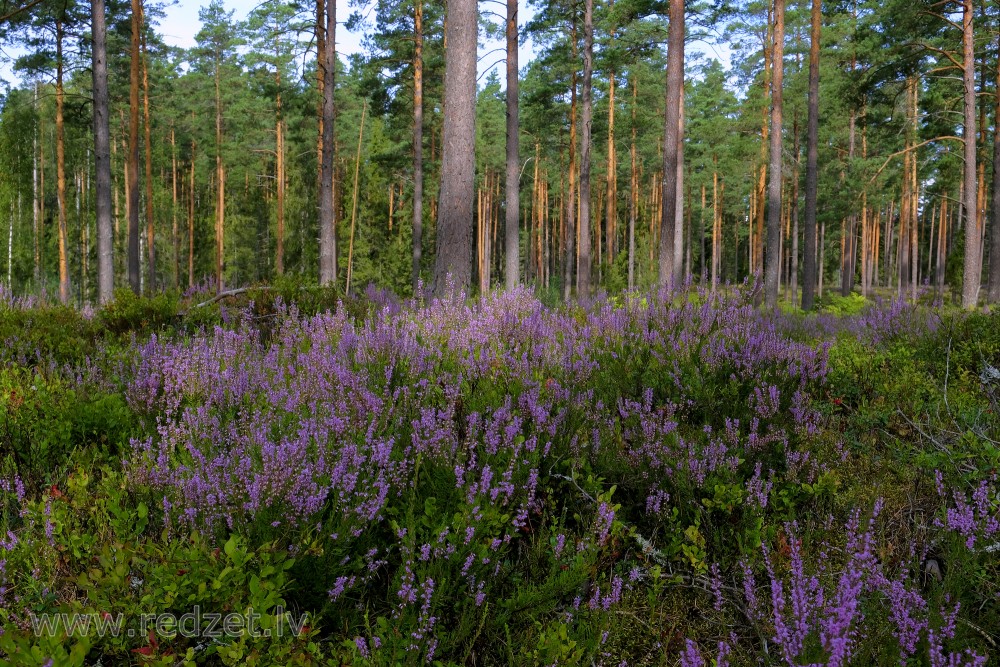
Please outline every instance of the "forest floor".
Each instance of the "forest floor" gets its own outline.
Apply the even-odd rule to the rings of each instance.
[[[246,292],[197,308],[212,295],[119,296],[102,310],[79,310],[0,294],[0,665],[759,665],[983,665],[1000,657],[1000,314],[858,297],[827,299],[816,314],[762,312],[748,289],[648,293],[599,299],[586,306],[547,306],[527,289],[475,300],[402,301],[374,290],[348,299],[330,291],[288,286]]]

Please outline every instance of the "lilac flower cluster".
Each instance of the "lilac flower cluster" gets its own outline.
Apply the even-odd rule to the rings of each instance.
[[[372,314],[359,321],[343,309],[301,318],[294,306],[279,306],[277,319],[266,337],[246,317],[186,339],[151,338],[137,345],[130,366],[122,368],[128,404],[156,428],[133,442],[127,468],[133,482],[162,494],[163,517],[170,530],[236,531],[291,538],[303,530],[316,531],[344,557],[330,577],[330,598],[346,602],[388,571],[395,587],[393,615],[419,629],[409,648],[429,659],[435,652],[438,600],[454,595],[482,607],[512,544],[534,531],[557,465],[574,470],[606,449],[625,460],[649,494],[643,507],[654,516],[676,505],[675,484],[702,487],[745,466],[753,476],[750,503],[763,510],[778,476],[809,477],[815,472],[806,443],[815,430],[818,414],[809,401],[810,389],[825,379],[827,350],[792,341],[752,305],[749,294],[662,293],[643,302],[598,302],[583,310],[549,310],[528,290],[515,290],[469,304],[460,296],[403,305],[382,294],[371,294]],[[553,549],[555,558],[610,549],[617,508],[605,500],[588,506],[593,533],[572,546],[560,532]],[[609,565],[574,607],[605,611],[622,599],[625,582]],[[453,564],[459,579],[442,579],[444,563]],[[714,386],[733,387],[725,397],[713,397]]]
[[[993,539],[1000,533],[1000,495],[995,485],[995,479],[981,480],[971,494],[957,489],[946,491],[941,472],[936,470],[935,481],[939,496],[946,502],[952,501],[943,508],[943,516],[935,519],[935,526],[942,528],[963,538],[966,548],[974,550],[977,543]],[[988,550],[997,550],[996,544],[986,546]]]
[[[842,667],[851,664],[860,644],[879,636],[880,628],[866,624],[864,607],[883,608],[887,614],[891,631],[897,641],[899,664],[923,663],[918,654],[924,645],[931,665],[977,667],[985,664],[986,658],[968,650],[951,652],[944,645],[955,639],[955,626],[959,608],[957,604],[934,611],[917,582],[910,580],[905,571],[892,577],[874,553],[875,522],[880,510],[880,502],[863,530],[856,512],[846,528],[845,545],[840,549],[823,543],[813,572],[807,572],[807,563],[794,523],[784,527],[788,536],[784,554],[764,548],[764,558],[770,596],[769,604],[762,599],[752,569],[743,564],[743,602],[749,616],[763,627],[774,628],[770,639],[777,645],[782,661],[791,667],[807,664]],[[786,576],[780,573],[779,568],[788,570]]]

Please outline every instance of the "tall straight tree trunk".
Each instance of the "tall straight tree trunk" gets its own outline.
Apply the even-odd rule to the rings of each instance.
[[[40,169],[39,136],[41,132],[41,118],[38,112],[38,93],[40,84],[36,82],[34,86],[33,106],[37,121],[37,126],[33,132],[32,179],[33,213],[33,273],[35,288],[39,287],[41,279],[41,238],[42,205],[44,194],[44,188],[40,187],[39,176]]]
[[[774,15],[774,34],[772,66],[770,148],[770,176],[768,196],[768,213],[765,276],[765,305],[769,308],[776,308],[778,298],[781,260],[782,168],[782,122],[783,110],[782,105],[784,21],[784,0],[775,0]]]
[[[684,47],[684,0],[669,0],[669,17],[665,117],[663,156],[663,176],[662,196],[663,208],[660,221],[659,264],[658,282],[661,287],[669,283],[673,275],[673,267],[675,259],[674,232],[678,202],[676,182],[678,158],[681,91],[683,83]]]
[[[139,154],[139,97],[140,75],[140,36],[142,15],[141,0],[131,0],[131,38],[129,106],[129,153],[127,159],[127,173],[126,184],[128,207],[128,232],[127,271],[129,284],[134,293],[138,294],[140,290],[139,245],[139,193],[138,176]]]
[[[803,310],[811,310],[814,304],[817,254],[816,241],[817,208],[818,190],[818,136],[819,114],[819,60],[821,29],[821,0],[812,0],[811,15],[811,37],[809,63],[809,89],[808,98],[806,188],[805,197],[803,279],[802,306]]]
[[[319,238],[320,242],[319,261],[319,285],[328,285],[336,282],[336,225],[334,176],[335,140],[334,132],[335,112],[334,94],[335,56],[336,0],[327,0],[325,10],[325,34],[323,56],[322,126],[320,203],[319,208]]]
[[[675,210],[673,252],[674,259],[673,264],[673,280],[675,284],[680,284],[683,279],[683,265],[682,261],[684,244],[684,139],[684,91],[682,78],[678,115],[678,133],[676,191],[676,200],[677,204]]]
[[[156,267],[154,213],[153,195],[151,129],[149,102],[148,59],[145,31],[143,31],[140,42],[142,53],[141,65],[142,69],[143,104],[144,147],[146,206],[145,206],[147,229],[146,237],[147,245],[147,252],[148,288],[151,293],[156,291]]]
[[[275,120],[276,142],[276,226],[276,260],[275,267],[277,275],[283,275],[284,271],[285,204],[286,175],[285,158],[285,141],[283,111],[281,91],[281,68],[276,66],[275,70],[276,96],[276,116]],[[277,63],[280,56],[280,47],[276,37],[275,44],[275,54]]]
[[[582,95],[582,120],[580,191],[580,217],[579,240],[580,247],[577,285],[579,296],[586,297],[590,295],[591,271],[591,181],[592,115],[593,51],[594,28],[593,23],[593,0],[584,0],[584,65]]]
[[[420,269],[422,258],[423,204],[423,185],[424,181],[423,168],[423,0],[416,0],[414,4],[414,57],[413,68],[414,72],[413,123],[413,171],[414,187],[412,221],[412,260],[411,281],[415,294],[420,280]]]
[[[215,224],[216,247],[215,258],[215,273],[217,290],[221,293],[224,289],[224,242],[225,220],[225,170],[222,155],[223,132],[221,90],[220,83],[222,53],[216,53],[216,57],[214,77],[215,82],[216,134],[216,182],[217,190]]]
[[[563,297],[566,302],[570,299],[574,273],[577,212],[576,199],[576,183],[577,93],[577,74],[575,68],[571,75],[571,95],[570,116],[568,184],[565,206],[565,259],[563,269]],[[576,31],[574,18],[574,24],[572,32],[573,54],[573,62],[576,63]]]
[[[995,117],[992,190],[992,218],[991,222],[988,288],[987,298],[990,304],[1000,304],[1000,59],[998,59],[997,66],[995,100]],[[1000,45],[1000,36],[998,36],[998,45]]]
[[[348,248],[348,253],[345,286],[345,293],[349,293],[351,288],[353,252],[356,221],[359,183],[360,162],[363,136],[367,107],[366,101],[363,106],[360,124],[355,166],[352,199],[352,206]]]
[[[854,271],[855,241],[857,222],[857,214],[853,211],[842,221],[841,292],[841,296],[847,297],[851,294],[854,283]],[[856,111],[852,108],[849,115],[848,164],[853,163],[855,156],[856,132]]]
[[[615,140],[616,80],[614,67],[612,66],[609,72],[608,123],[607,172],[606,207],[606,248],[607,264],[612,265],[617,252],[617,157]],[[613,12],[614,0],[609,0],[608,5],[609,12]],[[613,25],[611,31],[611,40],[615,39],[617,33]]]
[[[95,180],[96,196],[95,203],[97,234],[98,274],[98,302],[104,304],[112,299],[114,286],[112,207],[112,190],[107,59],[106,38],[106,14],[104,0],[91,0],[91,23],[93,40],[92,59],[94,106],[93,116],[94,130]]]
[[[981,281],[981,276],[977,200],[976,159],[976,109],[973,10],[972,0],[963,0],[963,57],[964,107],[964,191],[965,231],[965,250],[963,280],[962,307],[967,309],[974,308],[977,304]]]
[[[794,162],[792,181],[791,204],[792,229],[791,236],[791,253],[789,275],[791,297],[790,299],[793,306],[798,300],[798,277],[799,255],[799,193],[800,153],[798,109],[795,109],[793,121],[793,152],[795,157]]]
[[[505,216],[505,283],[508,290],[517,286],[520,262],[519,253],[519,231],[518,227],[519,211],[519,153],[518,46],[518,0],[507,0],[506,39],[506,73],[507,77],[506,100],[506,172],[505,195],[506,199]]]
[[[180,252],[177,213],[178,200],[177,177],[177,163],[175,130],[171,122],[170,136],[171,150],[171,170],[172,204],[171,211],[172,215],[171,236],[171,243],[173,251],[173,258],[172,285],[175,290],[179,287],[179,258]]]
[[[442,147],[434,277],[434,293],[442,297],[447,290],[447,279],[450,274],[455,289],[469,292],[472,276],[472,240],[475,164],[475,122],[477,43],[477,5],[475,0],[450,0],[446,8],[444,106],[444,117],[442,131]]]
[[[749,273],[753,275],[759,273],[763,278],[764,268],[765,223],[766,219],[765,199],[767,195],[767,175],[769,167],[768,156],[770,133],[769,104],[771,89],[771,78],[773,51],[774,8],[773,2],[769,0],[767,8],[767,25],[765,42],[763,46],[763,55],[764,63],[762,84],[764,104],[761,109],[761,137],[759,175],[755,197],[756,207],[752,206],[751,227],[748,235]]]
[[[187,264],[188,272],[188,287],[193,288],[195,283],[194,270],[194,222],[195,200],[195,161],[196,143],[192,140],[191,144],[190,173],[188,212],[188,260]]]
[[[61,19],[56,19],[56,43],[57,51],[56,64],[57,68],[56,85],[56,115],[55,119],[58,217],[58,252],[59,274],[59,291],[60,301],[65,304],[69,302],[69,279],[67,249],[67,226],[64,125],[63,116],[64,99],[63,78],[63,52],[62,47],[64,36],[64,25]]]
[[[721,222],[722,218],[719,206],[720,201],[719,196],[719,181],[717,167],[717,156],[713,155],[713,221],[712,244],[711,285],[713,293],[717,288],[720,276],[721,264],[721,245],[722,235]]]
[[[631,134],[630,157],[630,166],[631,172],[628,241],[628,286],[631,291],[635,285],[634,277],[635,259],[635,226],[638,206],[639,188],[639,178],[637,166],[637,133],[636,118],[638,83],[638,73],[632,72]]]

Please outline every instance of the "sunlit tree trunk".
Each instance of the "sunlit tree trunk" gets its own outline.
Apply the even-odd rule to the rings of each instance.
[[[662,199],[663,205],[660,221],[660,229],[658,278],[660,286],[668,285],[672,277],[675,258],[674,231],[678,202],[676,182],[678,160],[680,109],[683,80],[684,50],[684,0],[669,0],[669,19],[667,65],[664,144],[663,149]]]
[[[283,108],[281,90],[282,83],[280,66],[275,66],[276,99],[275,112],[276,152],[276,256],[275,269],[278,276],[283,275],[284,271],[285,208],[286,174],[285,157],[285,140]],[[280,55],[280,47],[276,37],[275,44],[275,56],[277,64]]]
[[[58,206],[58,247],[59,293],[60,301],[65,304],[69,299],[69,277],[67,255],[67,226],[64,125],[63,113],[64,105],[63,70],[64,72],[63,53],[64,25],[61,20],[56,20],[56,66],[57,70],[55,95],[56,107],[55,125],[56,137],[57,198]]]
[[[973,17],[973,0],[963,0],[963,57],[964,109],[964,198],[963,202],[965,213],[965,252],[963,278],[962,307],[968,309],[977,305],[981,281],[981,275],[977,199],[976,148],[975,142],[976,130],[976,107]]]
[[[216,57],[214,77],[215,84],[216,132],[216,182],[217,190],[215,220],[215,234],[216,238],[215,257],[215,273],[217,290],[221,293],[224,289],[224,243],[225,221],[225,170],[222,153],[223,132],[221,90],[221,53],[216,53]]]
[[[507,289],[512,289],[518,285],[520,260],[519,255],[520,248],[518,223],[519,215],[519,149],[518,52],[518,0],[507,0],[506,35],[506,71],[507,77],[506,100],[506,172],[505,195],[506,199],[505,214],[505,282]]]
[[[412,220],[412,258],[411,281],[415,293],[420,279],[420,268],[422,260],[423,204],[423,185],[424,181],[423,166],[423,0],[414,0],[414,52],[413,69],[414,73],[413,110],[413,172],[414,186]]]

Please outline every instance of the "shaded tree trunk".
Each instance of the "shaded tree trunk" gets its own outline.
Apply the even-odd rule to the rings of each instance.
[[[93,112],[95,160],[95,203],[97,234],[98,274],[98,302],[104,304],[112,299],[114,286],[111,159],[106,34],[106,13],[104,0],[92,0],[91,5],[92,34],[93,38],[92,61],[94,108]]]
[[[683,281],[684,226],[684,124],[685,117],[684,110],[684,89],[682,80],[679,101],[677,139],[678,137],[677,156],[676,189],[676,203],[674,222],[673,261],[672,276],[675,284],[679,284]]]
[[[593,0],[584,0],[584,64],[582,94],[582,119],[580,193],[579,263],[577,273],[577,282],[578,296],[589,297],[591,281],[591,166],[592,128],[593,41],[594,37],[593,16]]]
[[[325,33],[322,59],[324,64],[323,71],[321,149],[321,175],[319,213],[319,238],[320,242],[319,261],[319,285],[328,285],[336,282],[336,241],[335,226],[336,222],[334,177],[335,139],[334,133],[335,111],[335,54],[336,1],[330,0],[325,5]]]
[[[678,134],[684,59],[684,0],[670,0],[668,40],[664,142],[663,151],[662,211],[660,221],[660,228],[658,280],[660,286],[666,286],[672,278],[675,258],[674,237],[674,228],[678,203],[676,181],[679,140]]]
[[[139,96],[140,74],[140,36],[142,11],[141,0],[131,0],[131,36],[129,98],[129,152],[127,158],[127,172],[126,177],[128,228],[127,271],[130,288],[138,295],[140,289],[139,242],[139,193],[138,176],[139,154]]]
[[[615,141],[615,118],[616,104],[615,100],[616,86],[615,72],[613,66],[609,72],[608,120],[607,169],[606,208],[606,252],[608,265],[612,265],[617,252],[617,239],[618,235],[617,226],[617,157]],[[609,12],[613,10],[615,0],[609,0],[608,6]],[[612,26],[610,38],[615,39],[615,30]]]
[[[173,288],[177,289],[179,284],[180,258],[179,237],[177,215],[178,198],[177,179],[177,168],[176,145],[175,130],[171,122],[170,140],[171,144],[171,161],[172,211],[171,241],[173,252],[173,269],[172,273],[173,281]]]
[[[508,290],[517,286],[520,261],[519,254],[519,155],[518,44],[518,0],[507,0],[506,45],[506,172],[505,195],[506,199],[505,218],[505,283]]]
[[[635,286],[634,274],[635,264],[635,226],[637,214],[639,191],[639,179],[637,165],[637,133],[636,118],[638,83],[638,74],[633,72],[632,77],[631,136],[630,155],[631,171],[628,241],[628,286],[631,291]]]
[[[992,192],[992,214],[990,240],[990,257],[987,300],[992,304],[1000,304],[1000,60],[998,58],[996,80],[995,122],[994,139]]]
[[[802,309],[811,310],[814,305],[814,296],[817,267],[816,227],[817,219],[818,181],[818,136],[819,114],[819,59],[821,28],[821,0],[812,0],[811,15],[811,39],[809,61],[809,80],[807,134],[807,155],[805,192],[803,274]]]
[[[194,272],[194,222],[195,200],[195,162],[196,144],[192,140],[191,145],[189,194],[188,223],[188,287],[193,288],[195,283]]]
[[[154,220],[152,165],[151,126],[149,104],[148,55],[145,34],[144,30],[141,36],[142,61],[143,113],[145,155],[144,156],[145,167],[146,213],[147,232],[146,237],[147,244],[148,276],[148,288],[151,293],[156,291],[155,231]]]
[[[472,276],[472,240],[475,166],[475,117],[477,50],[477,6],[475,0],[450,0],[447,6],[445,39],[447,44],[445,53],[444,116],[442,131],[442,149],[434,279],[434,293],[439,296],[445,295],[449,274],[456,289],[469,292]]]
[[[782,172],[782,131],[783,101],[782,96],[783,76],[784,0],[775,0],[774,17],[774,35],[772,65],[770,152],[767,235],[765,271],[765,305],[769,308],[776,308],[778,298],[781,260]]]

